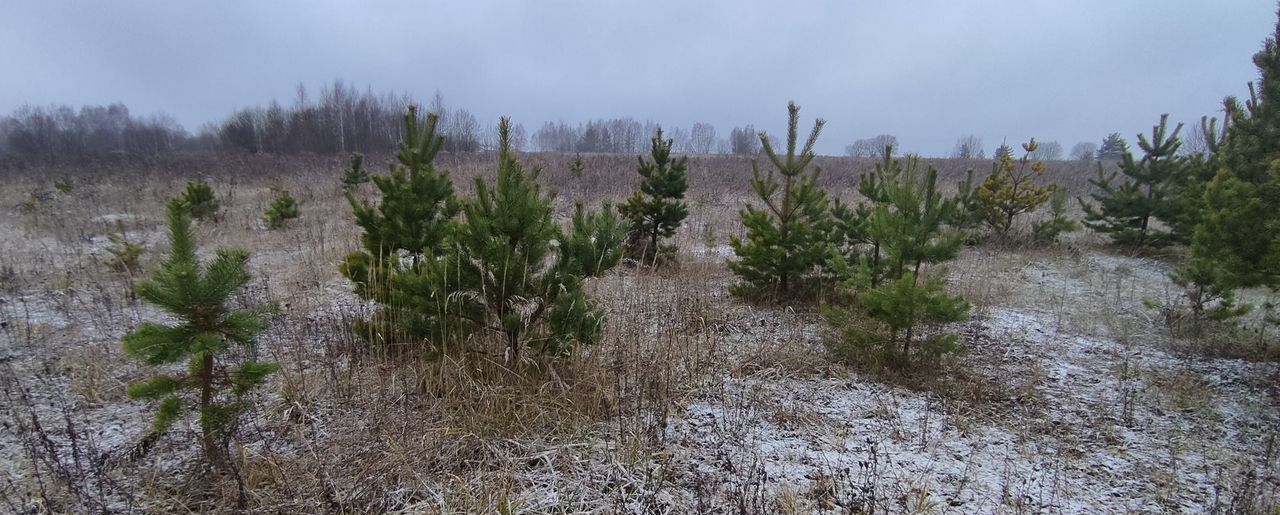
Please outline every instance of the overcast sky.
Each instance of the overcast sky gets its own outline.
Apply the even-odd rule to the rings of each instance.
[[[1246,94],[1245,83],[1257,77],[1250,58],[1275,26],[1276,5],[1268,0],[1020,0],[858,0],[799,2],[707,1],[298,1],[132,1],[0,0],[0,112],[26,104],[101,104],[122,101],[136,114],[167,112],[191,131],[240,107],[290,101],[299,81],[313,89],[336,78],[379,91],[405,91],[425,101],[438,89],[449,107],[466,107],[488,124],[504,113],[533,130],[543,122],[626,116],[686,127],[697,121],[712,122],[723,137],[734,126],[750,123],[775,133],[784,129],[787,100],[800,103],[806,128],[814,116],[829,120],[818,150],[837,154],[854,139],[885,133],[897,135],[905,151],[934,155],[948,154],[960,134],[974,133],[985,139],[988,153],[1006,137],[1011,144],[1030,137],[1061,142],[1065,148],[1118,130],[1131,141],[1167,111],[1175,120],[1191,122],[1215,112],[1224,94]]]

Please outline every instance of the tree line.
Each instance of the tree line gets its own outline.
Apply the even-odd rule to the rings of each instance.
[[[51,163],[62,160],[117,154],[140,156],[152,156],[168,153],[188,145],[190,137],[176,121],[166,115],[133,116],[125,105],[117,103],[105,106],[86,106],[77,110],[67,106],[34,107],[24,106],[17,109],[9,116],[0,117],[0,154],[12,154],[33,160]]]
[[[168,115],[136,116],[121,102],[103,106],[24,106],[0,118],[0,154],[48,164],[108,156],[153,157],[179,151],[290,154],[393,153],[405,136],[400,120],[407,107],[417,103],[409,93],[375,93],[370,87],[363,90],[337,79],[313,94],[303,85],[298,85],[292,102],[284,104],[273,99],[268,105],[239,108],[221,121],[203,124],[192,134]],[[644,150],[659,124],[625,117],[591,120],[584,123],[548,122],[530,133],[522,124],[510,123],[508,145],[516,151],[603,153],[635,153]],[[447,105],[438,91],[425,108],[438,116],[438,133],[446,139],[442,151],[452,153],[495,151],[501,146],[496,125],[483,123],[468,109]],[[673,127],[667,133],[676,152],[691,154],[729,154],[754,155],[760,151],[754,126],[736,127],[725,137],[711,123],[697,122],[689,128]]]
[[[266,105],[236,109],[222,121],[206,123],[191,134],[168,115],[136,116],[121,102],[103,106],[24,106],[0,118],[0,153],[47,164],[113,155],[153,157],[179,151],[290,154],[392,153],[404,136],[400,119],[409,105],[418,103],[408,93],[376,93],[369,87],[362,91],[340,79],[323,85],[315,95],[300,83],[290,104],[273,100]],[[659,123],[622,117],[574,123],[548,121],[530,133],[521,123],[510,126],[510,146],[517,151],[632,154],[643,150]],[[690,128],[667,126],[666,134],[673,142],[673,152],[697,155],[726,154],[755,156],[762,152],[760,133],[753,125],[735,127],[724,135],[711,123],[696,122]],[[499,145],[496,125],[483,123],[469,109],[448,107],[438,91],[425,108],[439,117],[439,134],[446,138],[442,151],[452,153],[495,151]],[[1074,160],[1119,160],[1129,147],[1119,133],[1111,133],[1099,144],[1078,142],[1067,157]],[[884,134],[857,140],[844,148],[850,157],[882,158],[886,148],[901,149],[897,136]],[[972,134],[959,137],[949,157],[964,159],[987,159],[982,138]],[[1055,141],[1040,142],[1035,159],[1056,160],[1064,158],[1063,147]],[[1206,151],[1197,139],[1182,151],[1187,155]]]

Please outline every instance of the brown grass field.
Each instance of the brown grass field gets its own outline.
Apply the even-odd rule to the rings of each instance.
[[[0,512],[230,512],[267,513],[811,513],[1275,513],[1280,503],[1280,410],[1273,334],[1255,331],[1256,314],[1239,327],[1189,336],[1176,319],[1147,304],[1177,305],[1181,291],[1166,277],[1182,254],[1126,255],[1085,231],[1052,245],[994,241],[968,247],[946,269],[952,290],[974,304],[969,320],[953,326],[968,351],[928,371],[898,377],[870,376],[832,361],[824,347],[825,327],[814,306],[751,305],[729,298],[728,238],[741,232],[738,209],[751,199],[747,158],[712,156],[690,158],[690,216],[674,240],[680,249],[678,268],[655,272],[623,267],[589,285],[609,314],[604,341],[554,365],[515,374],[480,356],[429,361],[369,351],[349,326],[371,311],[337,272],[338,261],[358,247],[358,234],[339,179],[346,159],[317,156],[191,156],[146,163],[110,162],[72,167],[4,169],[0,198],[0,402]],[[196,177],[210,181],[222,202],[223,219],[196,227],[203,253],[224,245],[247,248],[255,279],[242,301],[276,299],[283,308],[261,340],[260,353],[281,364],[232,444],[240,478],[210,478],[200,472],[194,422],[187,420],[144,454],[132,453],[147,430],[153,407],[125,398],[124,386],[149,372],[122,352],[119,337],[139,324],[162,316],[130,293],[136,277],[108,268],[107,238],[121,222],[129,239],[145,243],[144,265],[154,265],[165,252],[164,201]],[[558,193],[557,208],[567,218],[576,199],[594,203],[627,197],[637,183],[634,156],[591,155],[581,180],[568,174],[569,155],[527,154],[522,160],[545,167],[541,183]],[[823,184],[836,195],[853,200],[857,174],[872,170],[873,162],[823,156]],[[494,175],[496,157],[489,155],[441,156],[461,195],[469,194],[472,177]],[[302,215],[284,230],[268,231],[261,217],[278,187],[299,200]],[[1087,194],[1093,165],[1054,161],[1045,177],[1077,195]],[[927,160],[953,185],[972,167],[981,178],[991,169],[989,161]],[[369,171],[383,173],[390,156],[369,158]],[[76,185],[63,193],[51,184],[66,177]]]

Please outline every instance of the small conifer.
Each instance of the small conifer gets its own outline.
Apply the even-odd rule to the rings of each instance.
[[[1014,160],[1014,151],[1013,147],[1004,142],[996,149],[993,154],[994,157],[998,162],[1005,159]]]
[[[359,153],[353,153],[350,162],[350,166],[344,174],[341,180],[346,188],[354,187],[366,183],[370,181],[370,177],[363,167],[364,156]]]
[[[831,225],[827,194],[816,182],[822,169],[810,165],[815,156],[813,147],[825,122],[817,119],[802,147],[798,147],[799,107],[793,102],[788,105],[789,121],[785,155],[779,155],[767,134],[759,133],[764,153],[773,167],[768,173],[762,173],[757,161],[752,160],[753,176],[750,186],[762,202],[763,209],[749,204],[740,213],[746,232],[745,238],[731,237],[730,245],[738,259],[729,263],[729,267],[742,281],[729,289],[734,296],[751,298],[793,296],[810,287],[828,254]]]
[[[1097,151],[1097,160],[1117,160],[1122,159],[1125,154],[1129,153],[1129,148],[1125,139],[1118,133],[1111,133],[1106,137]]]
[[[287,191],[281,191],[273,202],[266,211],[264,215],[264,219],[269,229],[278,229],[284,226],[288,221],[299,217],[297,202]]]
[[[871,272],[870,281],[872,286],[878,285],[883,275],[883,262],[882,241],[868,227],[872,212],[875,205],[888,202],[888,192],[885,186],[897,182],[904,171],[903,160],[893,158],[891,153],[886,153],[881,162],[876,164],[874,172],[859,176],[858,190],[864,201],[855,206],[849,206],[835,198],[832,203],[832,222],[834,241],[837,250],[845,261],[856,264],[862,262]],[[838,275],[837,279],[849,279]]]
[[[137,285],[138,296],[162,309],[177,322],[172,325],[145,323],[122,338],[125,353],[152,367],[187,362],[180,371],[161,374],[129,385],[127,392],[130,398],[158,401],[159,405],[153,426],[155,433],[163,433],[185,413],[195,411],[199,415],[202,447],[206,457],[216,467],[227,467],[226,448],[236,428],[239,416],[249,407],[248,394],[279,368],[276,364],[255,361],[256,338],[265,328],[264,309],[237,309],[230,304],[230,297],[250,281],[251,276],[245,269],[249,253],[238,249],[220,249],[211,263],[202,266],[196,255],[196,244],[191,234],[190,217],[191,207],[182,200],[173,198],[168,205],[170,256],[148,280]]]
[[[1171,133],[1167,133],[1167,114],[1161,116],[1160,123],[1152,128],[1152,136],[1149,140],[1144,134],[1139,134],[1139,147],[1146,153],[1141,160],[1135,160],[1131,154],[1125,153],[1122,157],[1119,171],[1106,176],[1100,163],[1098,167],[1098,177],[1089,181],[1099,190],[1091,195],[1094,203],[1079,202],[1085,213],[1084,225],[1096,231],[1108,234],[1113,242],[1120,245],[1162,247],[1176,242],[1176,235],[1169,230],[1157,228],[1154,223],[1159,215],[1167,211],[1170,200],[1165,197],[1170,187],[1184,176],[1188,158],[1178,156],[1180,124]],[[1118,174],[1124,174],[1124,181],[1117,184]]]
[[[672,139],[663,139],[663,132],[659,128],[651,141],[650,160],[639,155],[637,170],[642,179],[639,189],[618,210],[631,222],[627,246],[629,257],[643,264],[657,265],[659,254],[669,255],[674,254],[674,248],[660,248],[660,239],[672,237],[688,213],[688,207],[683,200],[687,187],[687,157],[671,158]]]
[[[1017,215],[1034,210],[1044,203],[1048,201],[1054,189],[1054,185],[1037,185],[1036,180],[1045,174],[1045,165],[1039,161],[1032,162],[1031,155],[1039,146],[1033,139],[1023,145],[1024,155],[1015,162],[1012,156],[1012,150],[1001,155],[993,166],[992,172],[975,192],[978,213],[982,216],[985,223],[1000,235],[1007,235],[1014,225],[1014,220]]]
[[[510,122],[504,117],[499,124],[500,145],[499,170],[493,187],[482,178],[475,178],[475,196],[464,203],[465,220],[455,235],[458,255],[456,264],[460,280],[458,297],[471,304],[456,311],[480,315],[470,317],[481,329],[502,335],[507,347],[507,362],[514,365],[522,361],[522,348],[531,347],[541,356],[557,356],[571,351],[576,344],[589,344],[599,339],[604,313],[593,305],[582,290],[586,278],[602,275],[618,263],[625,226],[613,213],[588,214],[577,208],[570,233],[565,235],[553,219],[553,195],[543,194],[536,180],[540,169],[525,170],[509,145]]]
[[[196,220],[216,219],[220,205],[210,185],[204,182],[187,182],[185,191],[180,197],[184,205],[190,210],[189,215]]]
[[[947,226],[957,209],[955,200],[946,198],[936,189],[937,171],[930,167],[922,177],[918,171],[918,160],[912,159],[904,166],[893,164],[885,167],[899,172],[882,176],[877,195],[864,224],[865,237],[879,243],[883,253],[878,264],[867,254],[854,263],[837,253],[832,253],[831,266],[843,280],[840,286],[853,295],[852,306],[826,306],[823,314],[838,334],[830,348],[843,358],[874,366],[909,361],[919,327],[961,320],[970,307],[963,299],[947,294],[943,277],[923,277],[923,265],[940,263],[956,258],[963,242],[963,233]],[[938,355],[956,351],[956,337],[939,333],[920,342],[929,355]]]
[[[1192,238],[1192,259],[1222,267],[1218,275],[1224,282],[1218,287],[1233,288],[1261,285],[1280,291],[1280,136],[1280,55],[1280,20],[1276,21],[1272,35],[1266,39],[1262,49],[1252,57],[1259,74],[1258,83],[1249,85],[1249,98],[1242,101],[1230,96],[1225,102],[1230,125],[1214,157],[1215,175],[1205,188],[1202,212]]]
[[[575,153],[574,159],[570,162],[569,170],[572,176],[576,179],[580,179],[584,176],[586,168],[586,164],[580,153]]]
[[[63,179],[55,180],[53,183],[54,188],[59,192],[63,194],[70,194],[75,188],[75,183],[73,179],[69,178],[65,178]]]
[[[347,197],[359,226],[363,231],[361,240],[365,250],[348,255],[341,266],[341,273],[355,284],[357,294],[385,304],[388,283],[395,273],[406,266],[415,268],[420,264],[441,255],[455,224],[454,220],[459,207],[448,172],[436,169],[433,162],[443,143],[443,137],[437,133],[438,116],[433,113],[428,115],[424,126],[420,126],[416,106],[410,106],[404,118],[405,136],[389,174],[370,177],[382,196],[376,206],[365,200],[359,200],[348,191]]]
[[[1060,188],[1055,188],[1050,201],[1050,218],[1033,224],[1033,240],[1040,242],[1056,242],[1061,234],[1073,232],[1079,230],[1080,224],[1067,216],[1067,196],[1066,191]]]
[[[956,208],[955,215],[949,223],[952,227],[965,231],[970,243],[974,240],[978,228],[983,225],[985,221],[977,193],[981,185],[974,182],[975,171],[969,168],[966,172],[965,180],[957,182],[957,192],[954,197]]]

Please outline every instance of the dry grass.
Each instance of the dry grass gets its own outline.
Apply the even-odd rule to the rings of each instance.
[[[1057,246],[989,242],[968,249],[948,269],[954,291],[974,303],[974,320],[956,327],[970,353],[925,374],[871,379],[832,363],[823,349],[821,320],[811,307],[752,306],[728,299],[727,238],[741,231],[736,212],[749,197],[747,161],[727,156],[691,158],[691,216],[674,241],[681,249],[679,268],[660,272],[622,269],[589,285],[610,316],[603,342],[564,361],[514,372],[478,354],[431,361],[371,354],[348,328],[370,310],[353,295],[335,265],[359,243],[339,181],[345,157],[228,156],[219,160],[182,156],[151,164],[109,163],[73,169],[10,170],[0,202],[0,281],[0,360],[7,366],[5,410],[22,429],[0,437],[1,487],[13,510],[95,511],[102,506],[149,511],[225,511],[242,498],[249,512],[801,512],[836,508],[918,513],[946,511],[1020,512],[1065,510],[1063,499],[1093,499],[1069,486],[1091,456],[1117,448],[1144,419],[1157,435],[1178,435],[1177,461],[1200,455],[1216,430],[1238,435],[1218,456],[1176,470],[1152,467],[1148,484],[1123,487],[1141,500],[1175,508],[1179,498],[1214,507],[1270,498],[1276,457],[1250,424],[1276,419],[1274,393],[1259,386],[1274,369],[1265,364],[1243,369],[1214,361],[1178,367],[1154,351],[1176,343],[1141,303],[1168,294],[1167,264],[1159,259],[1111,255],[1096,235],[1073,235]],[[145,243],[144,266],[163,250],[163,201],[197,176],[209,180],[225,206],[222,220],[197,227],[203,248],[237,245],[251,250],[255,279],[247,298],[276,298],[284,308],[261,343],[262,352],[283,365],[238,436],[239,478],[210,478],[199,471],[189,428],[165,437],[143,459],[125,460],[146,430],[148,408],[123,398],[123,385],[147,374],[119,351],[119,336],[157,313],[131,295],[132,276],[110,270],[106,236],[122,221],[130,239]],[[582,181],[566,172],[571,156],[538,154],[526,158],[545,167],[541,180],[559,193],[558,214],[568,216],[574,200],[617,200],[634,187],[633,156],[590,155]],[[809,462],[800,476],[781,476],[771,430],[810,441],[815,453],[852,449],[856,464]],[[844,197],[873,162],[821,157],[825,184]],[[275,187],[288,189],[299,202],[302,216],[283,230],[266,231],[262,219]],[[469,192],[471,178],[493,173],[492,156],[443,156],[459,190]],[[1057,364],[1078,337],[1109,341],[1074,357],[1088,380],[1116,385],[1100,396]],[[958,470],[894,462],[888,452],[973,453]],[[1092,171],[1076,163],[1055,163],[1047,176],[1081,194]],[[937,160],[944,182],[956,183],[970,167],[984,174],[989,163]],[[1036,329],[1007,330],[995,323],[1015,309],[1036,314]],[[1246,421],[1216,409],[1224,400],[1251,405],[1261,416]],[[1204,471],[1241,458],[1243,448],[1264,455],[1245,466]],[[72,444],[106,460],[77,467]],[[77,188],[57,193],[51,180],[73,176]],[[371,171],[385,170],[387,155],[368,159]],[[991,445],[982,439],[1006,434],[1010,440]],[[1242,383],[1219,385],[1220,375]],[[1030,474],[1027,463],[1046,465]]]

